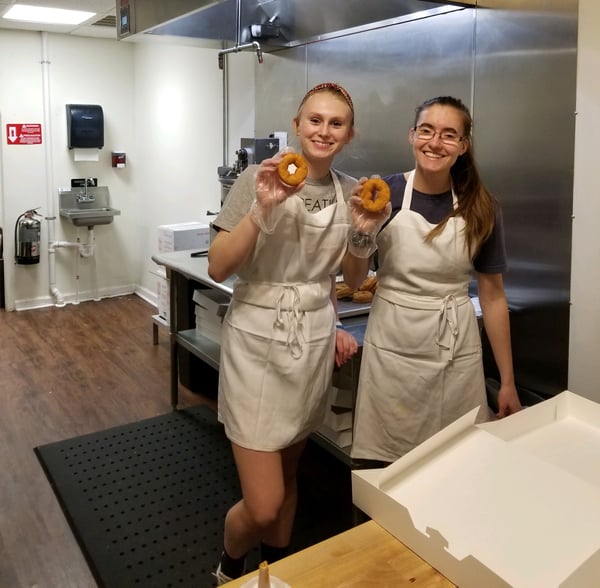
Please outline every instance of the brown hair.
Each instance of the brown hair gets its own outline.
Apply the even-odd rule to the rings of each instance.
[[[454,216],[461,216],[466,221],[465,238],[467,247],[472,259],[476,255],[484,241],[491,235],[495,222],[495,199],[483,184],[475,161],[472,137],[472,118],[468,109],[460,99],[448,96],[440,96],[426,101],[416,108],[414,125],[415,129],[420,116],[425,110],[434,105],[450,106],[460,112],[463,122],[463,139],[466,143],[467,149],[457,160],[450,170],[453,188],[457,196],[458,203],[457,208],[448,214],[425,238],[428,243],[441,233],[449,219]]]
[[[327,92],[342,98],[348,106],[351,112],[351,127],[354,127],[354,109],[353,102],[347,90],[337,83],[331,82],[325,82],[315,86],[308,91],[303,98],[298,108],[296,117],[299,119],[302,108],[309,97],[316,93]]]

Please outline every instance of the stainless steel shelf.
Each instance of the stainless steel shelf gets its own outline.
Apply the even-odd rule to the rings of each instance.
[[[220,345],[193,329],[176,332],[175,338],[177,343],[195,355],[216,370],[219,370],[220,358]]]

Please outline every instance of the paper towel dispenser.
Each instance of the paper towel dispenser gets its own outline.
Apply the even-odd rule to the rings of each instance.
[[[103,110],[100,105],[72,104],[66,104],[67,122],[68,148],[103,148],[104,144],[104,127]]]

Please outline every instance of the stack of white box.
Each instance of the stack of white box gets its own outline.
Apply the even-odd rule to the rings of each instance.
[[[158,252],[162,253],[192,249],[199,251],[208,251],[210,240],[210,228],[207,223],[195,222],[186,222],[176,224],[162,225],[158,226]]]
[[[163,253],[191,249],[198,251],[207,251],[210,243],[210,228],[208,223],[194,222],[186,222],[176,224],[162,225],[158,226],[158,252]],[[157,303],[158,315],[168,323],[169,317],[169,286],[164,266],[158,266],[151,272],[157,276]]]
[[[169,319],[169,301],[170,297],[169,292],[169,286],[166,274],[166,269],[162,266],[157,266],[150,272],[157,276],[157,310],[157,314],[168,323]]]
[[[221,331],[223,318],[225,314],[230,301],[230,297],[226,293],[212,289],[194,290],[193,299],[195,303],[196,332],[219,344],[221,343]]]
[[[342,388],[332,385],[329,390],[329,404],[324,423],[318,430],[325,437],[340,447],[346,447],[352,445],[353,407],[352,390],[348,388]]]

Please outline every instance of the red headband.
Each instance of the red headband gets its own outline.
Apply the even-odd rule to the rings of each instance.
[[[314,94],[319,92],[328,90],[339,93],[343,98],[349,107],[354,116],[354,108],[352,100],[348,92],[343,87],[336,83],[330,82],[326,82],[317,85],[308,91],[302,100],[298,109],[300,110],[308,98]]]

